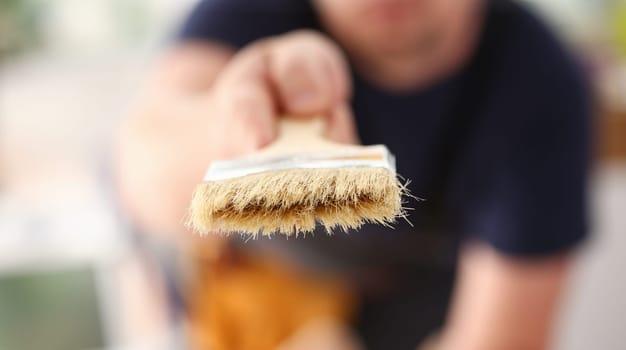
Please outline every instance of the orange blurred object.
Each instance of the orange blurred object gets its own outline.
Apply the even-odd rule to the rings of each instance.
[[[274,350],[306,325],[319,319],[331,319],[345,325],[349,325],[354,309],[354,299],[349,290],[339,282],[312,276],[274,260],[247,255],[215,260],[203,258],[200,253],[197,258],[197,274],[191,295],[189,307],[191,337],[194,349],[229,350]]]

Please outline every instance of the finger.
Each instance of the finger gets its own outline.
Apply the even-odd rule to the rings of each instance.
[[[326,132],[325,137],[331,140],[342,143],[351,144],[360,144],[355,121],[350,106],[346,103],[340,103],[328,114],[328,118],[326,126]]]
[[[230,118],[229,122],[235,123],[233,128],[237,133],[236,138],[241,141],[241,147],[247,151],[252,151],[260,148],[270,143],[276,136],[275,104],[271,92],[271,87],[267,78],[267,69],[266,54],[262,45],[257,45],[241,52],[229,65],[220,76],[214,92],[215,102],[217,106],[216,113],[220,114],[219,118]]]
[[[257,79],[265,79],[267,74],[267,62],[269,50],[272,40],[263,40],[247,46],[234,56],[216,79],[215,86],[220,87],[229,87],[238,84],[242,81],[247,81],[252,78]]]
[[[252,80],[240,83],[229,91],[229,95],[225,100],[221,109],[226,117],[232,119],[233,129],[237,131],[237,137],[232,140],[239,142],[241,147],[247,152],[253,151],[261,148],[272,142],[276,137],[277,130],[276,129],[275,111],[272,98],[269,91],[262,80]]]
[[[326,58],[327,65],[332,83],[333,91],[332,89],[334,99],[338,104],[349,100],[352,93],[352,88],[350,70],[347,60],[338,46],[333,43],[328,42],[329,49],[321,52]]]
[[[270,75],[278,93],[281,106],[286,113],[298,115],[320,113],[329,109],[333,102],[333,84],[328,63],[316,48],[308,47],[306,51],[303,49],[307,46],[294,43],[293,45],[283,46],[272,53],[270,61]]]
[[[309,31],[298,31],[276,39],[270,55],[270,73],[283,106],[288,113],[305,114],[328,112],[336,104],[349,98],[351,87],[347,62],[338,46],[327,38],[315,32]]]

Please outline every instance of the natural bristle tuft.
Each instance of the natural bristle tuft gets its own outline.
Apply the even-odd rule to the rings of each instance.
[[[219,181],[210,181],[199,185],[194,193],[189,214],[188,225],[196,231],[202,233],[214,232],[219,233],[244,233],[255,236],[279,233],[290,235],[312,232],[318,223],[329,232],[337,228],[344,231],[360,228],[364,223],[392,224],[396,218],[406,216],[402,206],[402,196],[406,190],[396,177],[395,173],[385,168],[363,167],[351,167],[349,168],[295,169],[265,172]]]

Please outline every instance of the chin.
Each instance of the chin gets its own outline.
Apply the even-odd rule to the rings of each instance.
[[[409,30],[402,28],[386,28],[381,31],[379,27],[378,30],[370,32],[368,38],[363,38],[362,42],[367,43],[368,51],[373,52],[383,52],[386,54],[396,54],[400,55],[404,53],[410,52],[434,50],[440,41],[441,35],[440,31],[433,29],[424,29],[424,28]]]

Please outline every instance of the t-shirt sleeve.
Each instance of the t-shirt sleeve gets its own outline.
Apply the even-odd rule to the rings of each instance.
[[[467,237],[488,243],[501,252],[512,255],[533,256],[557,253],[569,249],[587,236],[587,173],[589,164],[591,104],[587,84],[579,68],[547,31],[531,18],[521,20],[523,25],[519,31],[520,44],[503,45],[502,73],[494,82],[484,113],[486,117],[478,122],[459,168],[450,200],[456,214],[455,226]],[[516,34],[509,39],[515,43]]]
[[[257,39],[281,34],[298,29],[317,29],[316,15],[309,1],[303,0],[201,0],[193,9],[183,24],[177,38],[180,41],[198,40],[215,41],[239,48]]]

